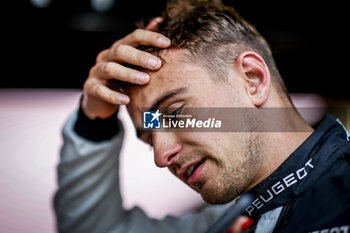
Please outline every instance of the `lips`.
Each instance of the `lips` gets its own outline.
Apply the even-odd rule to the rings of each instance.
[[[190,177],[195,169],[195,166],[197,166],[197,163],[196,165],[192,165],[191,167],[187,169],[186,174],[187,177]]]
[[[200,177],[200,172],[204,166],[205,162],[205,159],[202,159],[189,164],[185,166],[179,171],[178,175],[182,180],[187,181],[187,183],[191,185],[192,184]]]
[[[187,177],[190,177],[194,172],[200,165],[201,163],[200,162],[195,164],[191,166],[189,166],[191,167],[187,169],[186,174]]]
[[[200,177],[202,173],[203,172],[201,172],[205,165],[205,161],[206,161],[205,159],[201,161],[195,165],[191,175],[188,177],[187,181],[189,185],[193,185]]]

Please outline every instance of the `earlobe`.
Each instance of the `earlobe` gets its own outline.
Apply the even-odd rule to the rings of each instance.
[[[244,86],[246,93],[251,100],[253,105],[259,107],[263,105],[267,101],[269,94],[271,83],[271,79],[270,72],[265,62],[261,56],[256,53],[252,51],[245,51],[240,53],[237,58],[235,63],[236,67],[240,72],[243,79]]]

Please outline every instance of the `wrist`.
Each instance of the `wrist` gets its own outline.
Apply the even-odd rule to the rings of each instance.
[[[118,111],[115,111],[112,115],[107,118],[102,119],[97,116],[92,119],[88,116],[87,116],[83,110],[82,105],[83,95],[81,98],[80,105],[76,122],[74,126],[74,131],[80,136],[90,141],[99,142],[111,139],[114,136],[119,132],[119,126],[117,116]]]
[[[98,118],[102,119],[106,119],[109,118],[117,112],[118,112],[119,108],[117,105],[113,105],[97,99],[92,98],[88,98],[88,96],[82,95],[80,103],[80,107],[83,112],[85,116],[92,120],[98,119]]]

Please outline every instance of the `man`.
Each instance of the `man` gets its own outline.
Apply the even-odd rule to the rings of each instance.
[[[171,172],[201,195],[205,201],[211,204],[222,204],[230,202],[242,193],[249,192],[256,194],[256,198],[243,214],[255,220],[255,224],[250,227],[250,231],[261,232],[348,232],[350,220],[350,166],[349,159],[350,153],[349,134],[337,119],[328,114],[315,130],[304,121],[293,107],[266,42],[260,34],[231,8],[224,6],[218,1],[180,1],[176,3],[169,3],[163,17],[153,20],[145,30],[139,29],[114,44],[111,48],[100,53],[84,86],[84,94],[79,112],[71,117],[66,124],[63,131],[65,141],[58,170],[60,187],[54,199],[59,232],[205,232],[225,210],[228,206],[213,206],[182,219],[168,217],[160,221],[148,218],[138,207],[128,212],[122,209],[118,183],[118,157],[123,137],[123,129],[116,117],[119,105],[126,104],[140,138],[153,146],[156,166],[168,167]],[[175,131],[164,132],[143,130],[141,117],[145,108],[156,109],[179,113],[186,108],[208,108],[243,109],[243,117],[231,116],[243,129],[238,132],[213,132],[207,133]],[[269,124],[265,124],[266,115],[247,110],[271,109],[293,109],[293,111],[281,112],[273,123],[279,128],[288,130],[270,131]],[[233,228],[236,232],[248,227],[247,218],[240,218]]]

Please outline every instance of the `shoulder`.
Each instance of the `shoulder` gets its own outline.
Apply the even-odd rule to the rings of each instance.
[[[315,184],[302,195],[291,203],[288,205],[288,213],[284,218],[281,228],[285,232],[313,232],[321,229],[325,229],[342,226],[349,224],[350,208],[350,151],[345,151],[330,168],[322,178],[315,180]]]

